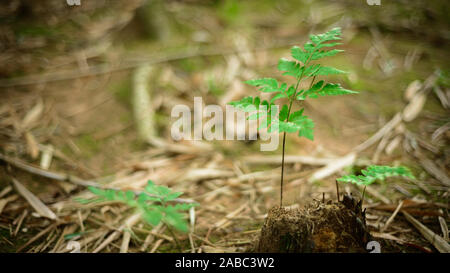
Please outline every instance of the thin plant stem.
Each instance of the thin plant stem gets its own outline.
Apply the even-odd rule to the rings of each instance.
[[[285,152],[285,148],[286,132],[284,132],[283,135],[282,151],[282,155],[281,176],[281,180],[280,197],[280,207],[284,206],[283,205],[283,190],[284,172],[284,168]]]
[[[338,182],[339,181],[335,180],[336,186],[337,200],[339,203],[340,201],[340,196]]]
[[[280,194],[280,207],[284,206],[283,205],[283,190],[284,178],[284,174],[285,148],[286,136],[286,132],[283,133],[282,155],[281,173]],[[297,94],[298,87],[303,76],[303,70],[302,73],[298,79],[295,87],[295,91],[293,95],[289,98],[290,102],[287,115],[287,121],[289,121],[290,114],[292,106]],[[310,89],[315,79],[315,75],[310,85]],[[305,68],[308,63],[309,63],[309,59],[305,64]]]
[[[167,223],[166,222],[166,226],[168,230],[174,239],[176,245],[180,253],[182,252],[182,249],[180,244],[174,233]]]

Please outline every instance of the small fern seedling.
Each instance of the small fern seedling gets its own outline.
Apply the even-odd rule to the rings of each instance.
[[[411,172],[408,168],[403,166],[396,167],[384,166],[372,165],[361,171],[362,175],[346,175],[341,177],[336,180],[340,182],[353,183],[358,185],[367,186],[371,184],[377,180],[382,181],[389,177],[397,176],[410,178],[413,179],[415,178]]]
[[[173,205],[168,205],[182,194],[182,192],[173,192],[169,187],[155,185],[150,179],[142,193],[137,194],[132,191],[125,191],[110,189],[102,189],[94,187],[87,188],[96,196],[96,198],[87,200],[85,199],[79,199],[80,202],[85,203],[111,201],[115,201],[123,203],[135,209],[140,213],[143,220],[154,227],[161,222],[169,227],[173,227],[178,230],[184,232],[188,232],[188,225],[181,212],[188,210],[194,206],[199,205],[195,203],[180,203]]]
[[[414,175],[411,172],[408,168],[403,166],[396,167],[384,166],[372,165],[361,171],[362,175],[346,175],[341,177],[337,179],[338,182],[351,183],[363,186],[365,187],[370,185],[376,181],[382,181],[389,177],[405,177],[415,179]],[[339,199],[339,191],[337,188],[338,192],[338,201]]]
[[[276,132],[283,133],[280,193],[280,206],[283,206],[283,195],[284,163],[286,140],[286,133],[297,133],[299,137],[305,137],[311,140],[314,138],[313,134],[314,122],[304,114],[304,109],[302,108],[292,113],[292,107],[295,101],[303,101],[307,99],[328,96],[359,93],[343,88],[340,84],[329,83],[322,80],[315,83],[316,78],[333,74],[345,74],[346,72],[335,68],[326,66],[316,63],[316,61],[325,57],[333,56],[342,51],[338,49],[329,49],[340,44],[337,40],[341,40],[341,28],[335,28],[323,34],[310,35],[310,40],[303,45],[303,48],[297,46],[291,47],[291,55],[294,60],[280,59],[278,65],[278,70],[282,72],[284,76],[289,76],[293,78],[293,84],[281,83],[273,78],[263,78],[246,81],[247,84],[259,88],[259,91],[274,94],[270,101],[262,101],[258,96],[254,97],[246,97],[238,101],[228,103],[236,108],[248,112],[257,112],[249,115],[248,119],[263,119],[259,129],[267,128],[267,132]],[[281,106],[281,108],[273,107],[276,101],[282,99],[287,99],[288,103]],[[299,89],[301,82],[310,79],[309,88]],[[278,118],[271,118],[276,115]],[[276,110],[278,113],[271,112]]]

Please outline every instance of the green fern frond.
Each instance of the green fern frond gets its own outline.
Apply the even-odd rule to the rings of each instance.
[[[195,203],[186,203],[173,205],[167,205],[167,202],[173,201],[183,194],[182,192],[175,192],[165,186],[160,186],[149,180],[143,192],[138,195],[132,191],[125,191],[110,189],[102,189],[94,187],[87,187],[96,197],[90,200],[88,199],[77,199],[77,201],[84,204],[92,202],[107,201],[115,201],[123,203],[139,211],[143,220],[151,225],[155,226],[162,222],[179,230],[184,232],[188,232],[188,226],[181,212],[198,205]]]
[[[415,178],[409,169],[406,167],[401,166],[397,167],[383,166],[371,165],[366,169],[361,171],[363,175],[347,175],[337,179],[337,181],[341,182],[352,183],[367,186],[378,180],[382,181],[389,177],[399,176],[401,177],[405,177],[413,179]]]
[[[322,34],[310,35],[310,41],[306,42],[303,47],[295,46],[291,48],[291,56],[293,60],[282,58],[279,60],[277,68],[285,76],[290,76],[294,78],[296,82],[288,87],[288,83],[279,83],[275,78],[263,78],[246,81],[247,84],[257,87],[259,91],[267,93],[275,93],[269,101],[261,103],[260,97],[246,97],[238,101],[230,102],[229,104],[245,112],[253,112],[260,109],[259,105],[266,105],[265,110],[257,113],[251,113],[248,119],[253,120],[263,118],[265,119],[260,128],[268,128],[270,132],[274,130],[278,130],[278,132],[298,132],[298,135],[313,140],[313,131],[314,123],[309,119],[304,116],[290,119],[290,108],[294,100],[304,100],[308,98],[316,98],[324,96],[332,96],[348,94],[354,94],[359,92],[346,89],[337,84],[330,83],[326,83],[322,80],[314,84],[315,77],[342,74],[348,73],[344,71],[336,68],[310,63],[313,61],[326,57],[333,56],[342,51],[338,49],[332,49],[332,47],[342,44],[336,41],[341,40],[341,28],[335,28]],[[278,114],[279,119],[270,119],[271,110],[270,106],[280,99],[287,99],[289,103],[280,105]],[[304,90],[298,90],[299,82],[312,77],[311,88]]]

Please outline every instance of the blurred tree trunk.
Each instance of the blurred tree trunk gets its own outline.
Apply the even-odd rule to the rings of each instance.
[[[164,0],[147,0],[142,7],[139,8],[137,12],[137,17],[138,21],[142,27],[144,34],[147,38],[165,41],[169,39],[171,34],[171,24],[166,11],[164,4]]]

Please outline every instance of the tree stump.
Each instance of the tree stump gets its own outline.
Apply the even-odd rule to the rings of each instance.
[[[366,244],[370,239],[370,235],[367,229],[365,221],[365,213],[361,209],[361,202],[358,202],[350,196],[344,196],[343,202],[321,202],[315,201],[302,209],[288,209],[280,207],[274,207],[270,210],[262,228],[260,237],[256,247],[256,252],[268,253],[306,253],[329,252],[366,252]]]

